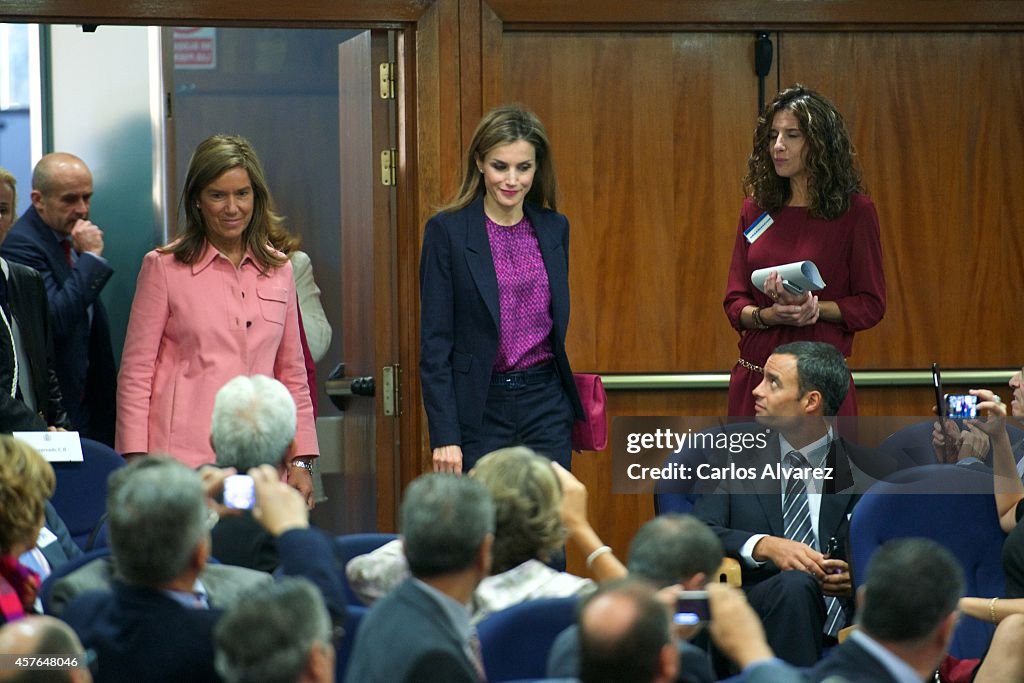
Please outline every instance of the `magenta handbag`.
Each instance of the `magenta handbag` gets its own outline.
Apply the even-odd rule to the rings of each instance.
[[[574,420],[572,430],[572,448],[577,451],[600,451],[606,448],[608,439],[607,432],[606,393],[600,375],[592,374],[573,374],[584,413],[584,420]]]

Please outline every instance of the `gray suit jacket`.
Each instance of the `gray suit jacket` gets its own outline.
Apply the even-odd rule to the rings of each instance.
[[[270,574],[246,568],[220,564],[207,564],[199,577],[205,587],[211,607],[222,609],[228,609],[237,602],[240,594],[250,589],[271,583],[273,579]],[[67,575],[55,581],[52,587],[48,609],[50,614],[60,616],[64,608],[73,598],[86,591],[110,589],[117,575],[112,555],[93,560]]]
[[[346,678],[361,683],[479,683],[479,679],[449,618],[431,596],[415,584],[414,579],[408,579],[371,607],[360,623]]]

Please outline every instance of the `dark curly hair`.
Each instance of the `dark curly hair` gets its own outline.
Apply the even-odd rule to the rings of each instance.
[[[836,219],[849,209],[851,195],[864,191],[861,173],[856,163],[855,152],[842,116],[828,98],[798,83],[778,93],[765,108],[753,136],[753,148],[748,161],[748,171],[743,180],[744,189],[762,209],[768,212],[776,211],[787,205],[792,196],[789,178],[778,177],[774,167],[771,151],[771,129],[774,117],[780,111],[787,110],[793,113],[806,139],[804,163],[808,173],[808,211],[813,216],[829,220]]]

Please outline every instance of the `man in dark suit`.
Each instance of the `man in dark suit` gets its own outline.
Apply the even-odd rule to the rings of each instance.
[[[104,246],[102,229],[89,221],[89,207],[93,191],[92,175],[84,162],[71,154],[53,153],[43,157],[35,167],[32,178],[31,206],[19,219],[0,248],[0,253],[10,261],[30,266],[42,276],[48,300],[54,340],[55,367],[63,400],[72,424],[83,436],[113,445],[115,411],[116,375],[107,315],[98,295],[114,271],[102,256]]]
[[[42,279],[33,269],[0,258],[0,310],[4,311],[0,324],[0,432],[43,430],[50,426],[66,428],[70,426],[63,404],[56,371],[46,292]],[[16,202],[15,178],[8,172],[0,167],[0,244],[4,241],[11,227],[11,211]]]
[[[850,516],[859,495],[849,492],[855,484],[849,461],[874,464],[874,455],[836,435],[826,416],[834,416],[848,389],[849,373],[843,356],[832,345],[816,342],[798,342],[779,346],[765,364],[763,381],[754,391],[757,423],[771,430],[764,439],[766,446],[732,456],[735,467],[756,473],[752,478],[724,480],[715,492],[703,496],[695,507],[695,514],[710,525],[722,541],[727,555],[739,559],[743,568],[743,586],[753,607],[764,621],[770,646],[782,659],[799,666],[811,666],[820,658],[825,636],[833,637],[845,622],[845,611],[852,593],[851,577],[845,557]]]
[[[469,620],[469,608],[476,585],[489,574],[495,517],[493,503],[487,490],[475,479],[447,474],[426,474],[415,480],[407,489],[401,509],[401,532],[406,556],[412,576],[372,606],[361,622],[346,679],[363,683],[478,683],[484,679],[478,641]]]
[[[864,584],[858,591],[860,627],[827,658],[818,664],[810,674],[813,681],[833,680],[870,681],[877,683],[898,683],[909,680],[931,680],[952,639],[958,618],[957,605],[964,592],[964,579],[960,564],[946,549],[931,540],[912,538],[890,540],[876,551],[869,563]],[[1018,680],[1011,677],[997,680]]]
[[[209,526],[215,522],[198,473],[167,457],[142,457],[111,476],[108,495],[109,537],[116,565],[125,581],[115,584],[113,590],[84,593],[68,604],[61,616],[75,629],[85,646],[97,652],[99,663],[97,681],[219,681],[214,670],[213,628],[224,612],[209,604],[208,591],[198,578],[209,556]],[[308,528],[308,511],[303,496],[282,481],[273,467],[265,466],[251,470],[256,495],[255,516],[278,541],[283,573],[304,575],[320,588],[330,613],[339,622],[344,619],[345,601],[327,537]],[[205,469],[206,495],[223,489],[223,480],[232,470]]]

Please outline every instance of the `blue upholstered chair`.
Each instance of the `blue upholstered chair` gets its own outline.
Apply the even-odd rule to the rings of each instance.
[[[349,560],[359,555],[368,553],[397,538],[398,534],[388,533],[355,533],[336,536],[334,540],[335,555],[341,569],[341,578],[348,605],[361,606],[362,602],[349,585],[344,569]]]
[[[477,625],[487,679],[491,683],[544,677],[549,652],[557,635],[575,621],[578,597],[566,597],[526,601],[495,613],[487,617]]]
[[[965,574],[967,595],[986,597],[1002,596],[1006,587],[1001,558],[1001,550],[1005,536],[1000,527],[993,496],[993,478],[985,473],[951,465],[926,465],[897,472],[887,481],[875,483],[857,504],[851,520],[851,568],[855,588],[861,584],[870,558],[877,547],[892,538],[923,537],[936,541],[950,550],[960,562]],[[960,622],[950,649],[952,655],[963,658],[982,657],[995,630],[991,624],[965,617]]]
[[[346,608],[346,621],[344,626],[345,632],[336,648],[336,682],[344,683],[348,664],[353,649],[354,643],[361,620],[369,608],[349,604]]]
[[[75,543],[84,550],[88,550],[87,542],[103,516],[106,507],[107,479],[112,472],[126,464],[124,459],[104,443],[82,438],[83,462],[53,462],[56,478],[56,488],[51,502],[65,523]]]

